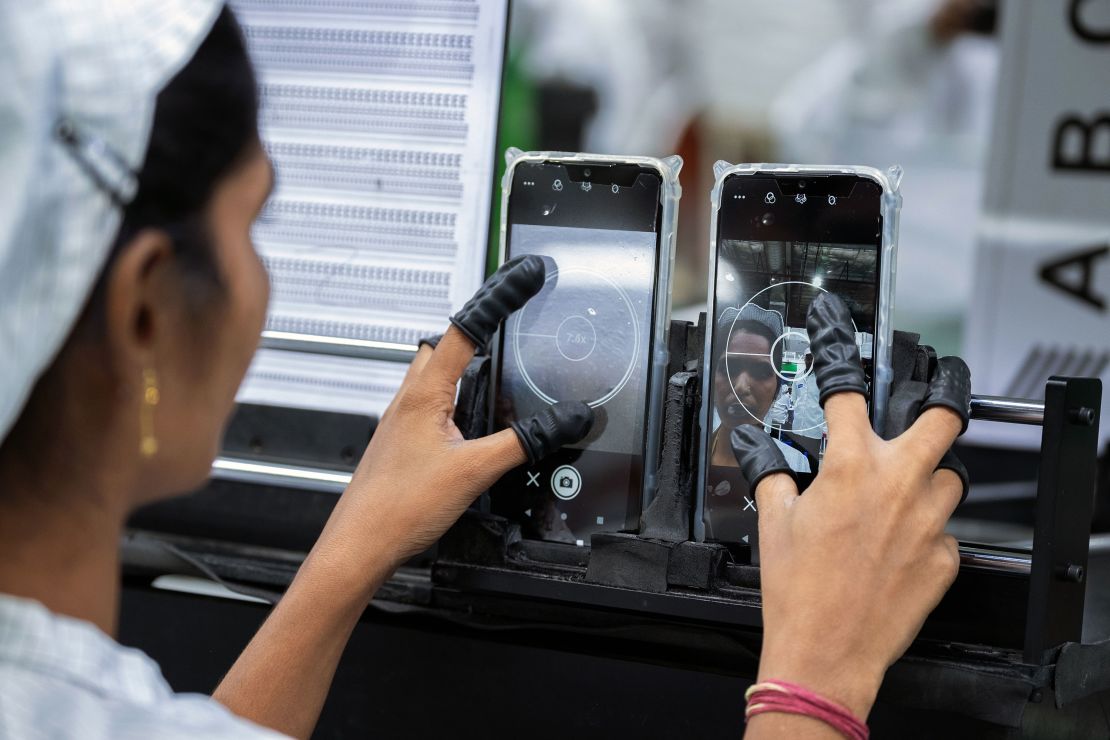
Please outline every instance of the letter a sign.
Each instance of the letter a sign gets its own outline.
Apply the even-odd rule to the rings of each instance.
[[[973,298],[968,315],[964,354],[971,368],[975,393],[1041,399],[1049,376],[1102,377],[1105,389],[1100,428],[1100,445],[1110,439],[1110,235],[1110,47],[1110,0],[1014,0],[1006,2],[1000,28],[1002,57],[973,279]],[[969,428],[969,441],[1037,449],[1040,428],[982,423]]]
[[[1110,254],[1110,244],[1066,256],[1048,263],[1041,268],[1040,275],[1042,280],[1100,311],[1106,311],[1106,297],[1096,291],[1094,284],[1094,271],[1097,263],[1105,260]]]

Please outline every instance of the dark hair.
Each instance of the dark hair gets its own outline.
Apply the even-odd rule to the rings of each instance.
[[[769,348],[774,348],[772,359],[775,369],[781,371],[784,348],[782,343],[776,344],[778,336],[771,327],[757,320],[745,319],[736,321],[732,328],[732,332],[743,331],[763,337],[767,339]]]
[[[90,302],[91,314],[103,296],[104,281],[119,250],[143,228],[156,227],[170,234],[178,267],[189,284],[187,293],[195,305],[206,304],[221,292],[221,282],[211,240],[204,222],[205,209],[218,183],[246,157],[252,144],[258,141],[258,96],[256,80],[239,24],[230,9],[224,7],[194,55],[158,95],[147,151],[138,178],[138,192],[125,210],[119,230]]]

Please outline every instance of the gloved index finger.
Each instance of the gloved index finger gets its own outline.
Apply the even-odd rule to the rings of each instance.
[[[819,400],[824,409],[829,429],[830,440],[837,435],[837,427],[853,427],[853,433],[859,433],[864,426],[869,427],[866,406],[867,385],[855,336],[855,330],[849,308],[840,298],[830,293],[821,293],[812,301],[807,314],[807,328],[813,360],[813,372],[819,392]],[[830,405],[829,400],[839,394],[858,394],[857,398],[840,398]]]
[[[437,381],[453,387],[460,377],[477,349],[485,345],[503,320],[519,308],[543,288],[545,277],[545,266],[542,258],[536,255],[527,255],[504,263],[485,283],[479,290],[450,320],[452,325],[444,335],[428,362],[423,375],[433,382]]]
[[[818,386],[822,407],[831,395],[842,392],[855,392],[866,396],[867,386],[858,348],[855,341],[855,332],[850,310],[840,298],[830,293],[821,293],[812,302],[807,313],[807,329],[810,340],[810,350],[813,356],[813,372]]]
[[[476,347],[484,346],[503,320],[522,306],[543,287],[546,273],[543,259],[537,255],[525,255],[505,263],[490,277],[473,297],[450,319],[451,323],[473,342]]]

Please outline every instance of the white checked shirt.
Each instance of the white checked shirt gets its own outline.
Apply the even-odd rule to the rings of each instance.
[[[278,740],[281,736],[238,717],[210,697],[198,694],[174,694],[155,663],[141,651],[121,646],[90,623],[54,614],[35,601],[0,594],[0,740],[92,740],[205,739],[228,740]]]

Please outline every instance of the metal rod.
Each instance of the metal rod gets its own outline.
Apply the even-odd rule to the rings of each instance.
[[[400,362],[410,362],[418,349],[417,345],[331,337],[287,332],[263,331],[261,344],[263,348],[302,352],[318,354]]]
[[[982,420],[1034,425],[1043,425],[1045,406],[1043,402],[1025,399],[991,396],[972,395],[970,404],[971,418]]]
[[[226,457],[219,457],[212,463],[212,477],[256,484],[298,488],[333,493],[342,493],[350,482],[352,474],[328,469],[265,463]]]
[[[1107,533],[1091,534],[1089,546],[1090,550],[1090,555],[1104,555],[1110,552],[1110,534]]]
[[[418,349],[417,345],[333,337],[276,331],[263,331],[261,346],[265,348],[328,355],[333,355],[398,362],[410,362]],[[971,395],[971,419],[1035,425],[1043,425],[1044,403],[1034,400],[992,396]]]
[[[959,547],[961,567],[974,567],[1025,575],[1029,575],[1031,568],[1031,554],[1022,554],[1002,552],[991,552],[975,549]]]
[[[343,492],[351,480],[351,474],[326,469],[266,463],[219,456],[213,463],[212,472],[213,477],[256,484],[298,488],[339,494]],[[985,551],[980,549],[960,546],[961,567],[973,567],[1024,575],[1030,574],[1031,556],[1027,554]]]

